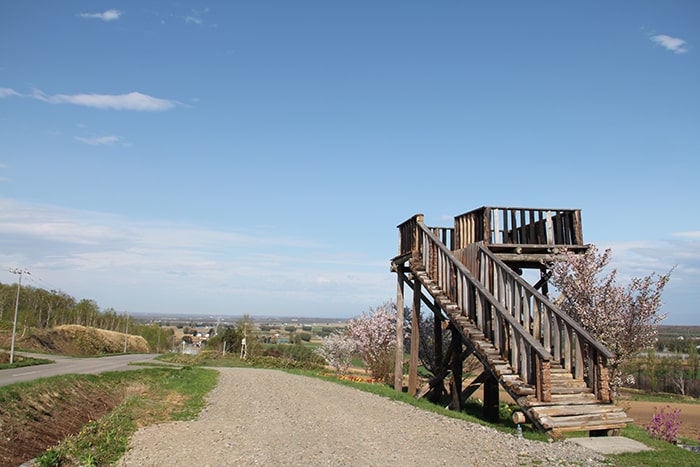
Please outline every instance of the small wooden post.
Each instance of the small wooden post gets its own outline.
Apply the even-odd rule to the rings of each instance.
[[[417,390],[417,379],[418,359],[419,349],[420,327],[421,288],[421,285],[419,281],[415,281],[413,291],[413,302],[411,328],[411,342],[409,366],[408,394],[415,395]]]
[[[394,387],[396,391],[401,392],[403,391],[403,363],[404,351],[403,338],[404,328],[403,324],[404,320],[404,286],[403,282],[404,272],[404,267],[399,264],[397,271],[397,276],[398,280],[397,287],[397,310],[396,333],[396,352],[394,378]]]
[[[480,240],[487,244],[491,244],[491,208],[485,207],[482,212],[482,217],[481,221],[482,225],[482,238],[476,241]]]

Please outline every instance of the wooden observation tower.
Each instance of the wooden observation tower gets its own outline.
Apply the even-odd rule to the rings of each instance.
[[[413,290],[410,364],[409,369],[409,393],[421,396],[431,392],[438,398],[445,387],[444,379],[451,373],[451,407],[460,410],[464,401],[483,384],[485,417],[494,421],[498,419],[499,386],[507,392],[534,426],[555,436],[564,431],[589,431],[591,435],[605,435],[620,429],[632,420],[611,399],[607,362],[614,355],[547,298],[548,266],[563,249],[584,253],[588,247],[583,244],[580,210],[483,207],[454,217],[454,227],[427,227],[422,214],[418,214],[399,225],[399,253],[392,261],[392,270],[398,276],[397,299],[400,327],[403,323],[404,285]],[[425,304],[434,314],[435,377],[419,391],[417,387],[418,323],[421,304]],[[462,363],[470,355],[475,355],[485,370],[468,385],[463,384]],[[403,340],[398,338],[396,387],[402,389]],[[531,286],[521,275],[524,268],[540,271],[536,283]],[[446,328],[451,334],[451,350],[443,356],[443,332]]]

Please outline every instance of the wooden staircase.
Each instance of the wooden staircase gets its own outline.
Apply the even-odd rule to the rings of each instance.
[[[501,260],[481,241],[460,245],[455,243],[455,236],[445,230],[425,227],[420,214],[401,225],[401,243],[410,247],[402,249],[392,264],[402,280],[413,281],[414,294],[423,287],[432,299],[431,310],[441,309],[441,314],[457,331],[467,349],[479,359],[489,376],[493,377],[518,405],[533,425],[554,436],[567,431],[589,431],[593,434],[605,434],[623,428],[632,421],[611,399],[606,362],[613,355]],[[526,260],[533,261],[531,254]]]

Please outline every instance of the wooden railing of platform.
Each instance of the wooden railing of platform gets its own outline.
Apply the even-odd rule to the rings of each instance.
[[[583,245],[581,218],[580,210],[572,209],[539,209],[492,207],[483,207],[455,217],[455,243],[452,249],[461,249],[472,243],[481,242],[488,244],[551,245]]]

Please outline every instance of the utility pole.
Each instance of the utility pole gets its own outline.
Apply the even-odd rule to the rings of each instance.
[[[128,340],[128,311],[126,314],[125,333],[124,349],[123,353],[125,353],[127,352]]]
[[[14,363],[14,353],[16,333],[16,329],[18,312],[18,308],[20,295],[21,283],[23,274],[31,275],[29,271],[25,269],[14,268],[9,270],[10,273],[17,274],[19,275],[19,277],[14,315],[13,326],[12,338],[11,343],[10,364]]]

